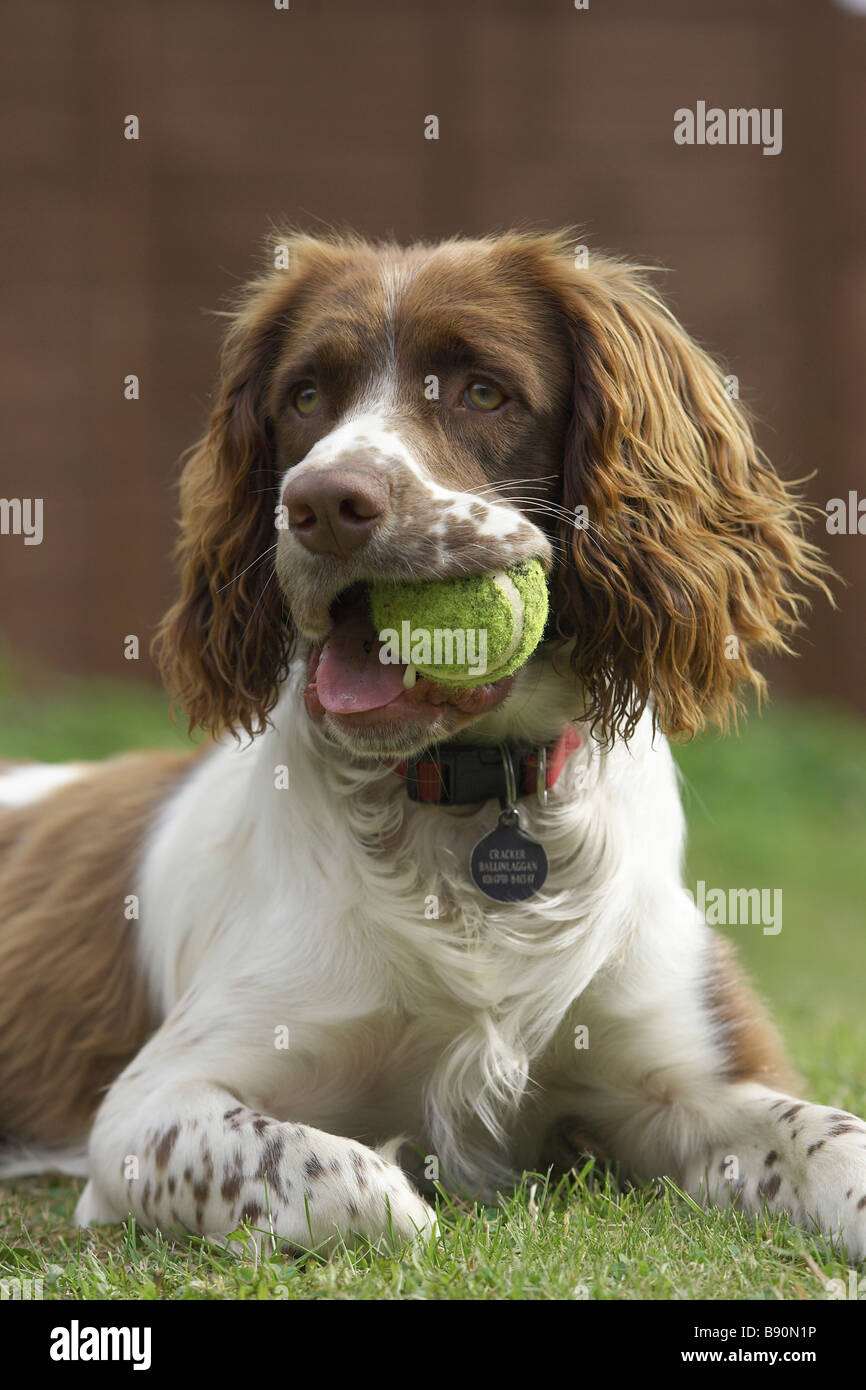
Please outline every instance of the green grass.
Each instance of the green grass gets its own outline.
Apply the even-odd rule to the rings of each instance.
[[[702,1210],[668,1183],[625,1191],[607,1174],[590,1169],[551,1190],[543,1178],[527,1178],[523,1189],[485,1210],[442,1200],[442,1242],[417,1251],[341,1250],[330,1259],[239,1258],[197,1239],[173,1240],[128,1226],[79,1232],[70,1222],[80,1184],[70,1179],[33,1178],[0,1185],[0,1277],[42,1278],[45,1298],[150,1299],[805,1299],[826,1297],[827,1280],[847,1277],[845,1265],[820,1237],[805,1234],[781,1218],[746,1219],[736,1214]],[[825,1104],[866,1111],[866,1035],[862,1026],[863,981],[866,977],[862,860],[866,824],[866,725],[836,711],[801,705],[772,709],[726,741],[711,736],[677,750],[690,829],[687,884],[703,879],[709,887],[777,887],[783,890],[783,929],[769,936],[753,925],[729,928],[754,979],[771,1005],[811,1095]],[[59,759],[103,756],[133,746],[180,746],[187,738],[168,721],[164,698],[149,688],[69,681],[50,687],[0,666],[0,757]]]
[[[67,1180],[10,1183],[0,1277],[42,1278],[44,1297],[59,1299],[335,1299],[372,1300],[799,1299],[823,1298],[829,1278],[847,1279],[846,1267],[820,1242],[775,1217],[748,1219],[718,1210],[704,1211],[668,1184],[644,1191],[622,1190],[607,1174],[584,1173],[550,1191],[542,1178],[533,1179],[495,1208],[463,1208],[441,1202],[442,1238],[437,1244],[393,1253],[372,1248],[341,1249],[328,1260],[312,1255],[302,1259],[232,1257],[201,1239],[168,1240],[134,1226],[77,1231],[69,1223],[79,1185]]]
[[[174,725],[169,716],[168,701],[162,692],[146,684],[53,677],[14,661],[0,651],[0,758],[49,761],[96,759],[137,748],[165,748],[192,747],[183,720]]]

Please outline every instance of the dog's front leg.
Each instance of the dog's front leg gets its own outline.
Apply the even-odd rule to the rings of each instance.
[[[573,1112],[581,1120],[557,1126],[557,1137],[564,1150],[595,1151],[617,1162],[624,1174],[639,1180],[669,1177],[698,1200],[756,1215],[767,1209],[785,1213],[808,1230],[819,1230],[844,1246],[851,1261],[866,1259],[866,1123],[853,1114],[796,1098],[755,1081],[725,1083],[709,1076],[702,1095],[671,1095],[668,1100],[641,1104],[621,1093],[588,1092],[572,1095]]]
[[[630,979],[626,970],[581,1000],[573,1016],[585,1025],[589,1046],[580,1052],[569,1048],[568,1029],[560,1037],[555,1082],[561,1088],[569,1070],[579,1082],[559,1111],[581,1117],[574,1128],[587,1132],[600,1151],[635,1178],[670,1177],[695,1197],[756,1215],[766,1208],[785,1213],[808,1229],[818,1229],[844,1244],[852,1261],[866,1258],[866,1123],[851,1113],[798,1099],[790,1092],[778,1039],[735,967],[729,953],[703,933],[685,937],[676,971],[651,961]],[[566,1123],[557,1129],[566,1140],[570,1129]],[[705,986],[714,978],[714,992]]]
[[[851,1261],[866,1259],[866,1124],[854,1114],[788,1096],[756,1082],[729,1085],[718,1097],[718,1114],[725,1117],[724,1139],[714,1138],[703,1153],[699,1150],[682,1166],[681,1179],[686,1191],[722,1205],[730,1202],[751,1215],[766,1207],[784,1212],[805,1228],[816,1228],[844,1245]],[[718,1122],[712,1128],[718,1136]]]
[[[435,1230],[435,1216],[396,1165],[357,1141],[261,1114],[243,1103],[244,1088],[236,1073],[224,1084],[189,1076],[196,1061],[187,1050],[173,1053],[157,1035],[108,1092],[95,1121],[90,1144],[90,1179],[75,1210],[79,1225],[122,1220],[131,1214],[146,1227],[224,1237],[243,1223],[299,1247],[327,1248],[340,1236],[412,1238]],[[200,1076],[214,1075],[213,1056],[200,1059]]]

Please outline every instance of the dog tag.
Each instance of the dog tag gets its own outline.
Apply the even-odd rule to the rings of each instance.
[[[543,846],[520,828],[518,812],[515,808],[507,808],[499,816],[497,827],[479,840],[473,849],[470,860],[470,871],[473,881],[486,896],[498,902],[520,902],[528,899],[542,888],[548,873],[548,860]]]

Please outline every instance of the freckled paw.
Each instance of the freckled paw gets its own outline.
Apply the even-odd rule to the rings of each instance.
[[[849,1259],[856,1262],[866,1258],[866,1125],[856,1117],[840,1112],[825,1111],[821,1132],[810,1136],[800,1163],[799,1201],[822,1231],[844,1244]]]
[[[415,1191],[407,1180],[400,1174],[400,1184],[394,1183],[386,1195],[387,1208],[386,1223],[386,1233],[390,1235],[391,1228],[397,1241],[427,1240],[440,1234],[435,1211]]]
[[[345,1170],[333,1175],[333,1185],[322,1194],[330,1213],[332,1224],[342,1235],[353,1234],[375,1241],[383,1239],[397,1243],[427,1238],[439,1232],[433,1209],[421,1198],[403,1172],[395,1165],[359,1145],[351,1145]]]
[[[752,1132],[748,1140],[731,1141],[728,1152],[716,1151],[702,1176],[693,1170],[689,1176],[696,1189],[719,1204],[731,1199],[741,1210],[756,1214],[766,1208],[783,1213],[809,1231],[819,1231],[845,1248],[849,1259],[856,1262],[866,1257],[866,1123],[855,1115],[786,1097],[774,1101],[769,1110],[771,1126],[762,1125],[758,1133]]]
[[[351,1140],[318,1133],[313,1146],[308,1143],[291,1153],[287,1167],[279,1174],[271,1170],[269,1211],[274,1235],[300,1248],[315,1248],[325,1253],[342,1240],[350,1241],[358,1237],[397,1244],[431,1237],[437,1230],[435,1214],[417,1193],[401,1169],[377,1153]],[[250,1213],[250,1202],[259,1200],[253,1187],[245,1185],[239,1199],[245,1204],[240,1216]]]

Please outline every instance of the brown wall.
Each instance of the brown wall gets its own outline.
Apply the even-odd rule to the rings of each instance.
[[[668,267],[666,294],[691,331],[726,360],[761,419],[761,442],[788,477],[819,469],[810,494],[819,503],[857,487],[866,496],[860,442],[866,432],[864,365],[864,124],[860,115],[866,22],[822,0],[594,0],[580,13],[566,0],[292,0],[288,13],[263,0],[44,0],[37,6],[22,1],[6,8],[3,147],[3,449],[0,496],[43,496],[46,538],[39,548],[0,536],[1,631],[7,640],[64,670],[131,673],[120,652],[124,633],[148,637],[173,588],[169,560],[177,457],[202,429],[221,326],[208,312],[250,271],[263,230],[283,218],[312,229],[331,223],[406,238],[482,232],[515,223],[583,225],[588,244]],[[835,616],[820,604],[801,658],[778,672],[782,687],[866,704],[866,658],[860,632],[866,586],[866,539],[825,537],[833,561],[850,582]],[[769,158],[753,147],[678,147],[673,141],[673,111],[702,99],[710,105],[784,108],[784,152]],[[121,379],[131,371],[141,376],[141,401],[124,402]],[[141,117],[141,140],[124,141],[121,121],[130,112]],[[440,117],[440,141],[423,139],[424,116]]]

